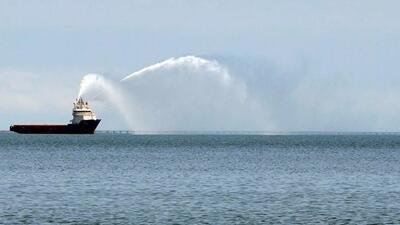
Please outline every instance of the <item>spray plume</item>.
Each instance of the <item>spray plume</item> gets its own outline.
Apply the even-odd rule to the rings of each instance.
[[[248,97],[245,84],[229,74],[228,70],[217,62],[193,56],[185,56],[187,57],[171,58],[142,69],[127,76],[119,82],[112,82],[97,74],[87,74],[82,80],[78,97],[106,101],[117,106],[128,122],[130,129],[139,130],[164,131],[179,130],[224,130],[265,129],[256,115],[260,115],[255,104]]]

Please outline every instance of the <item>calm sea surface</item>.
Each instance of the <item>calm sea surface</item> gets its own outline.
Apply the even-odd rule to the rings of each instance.
[[[259,135],[140,135],[118,134],[74,135],[20,135],[0,132],[0,224],[400,224],[400,135]]]

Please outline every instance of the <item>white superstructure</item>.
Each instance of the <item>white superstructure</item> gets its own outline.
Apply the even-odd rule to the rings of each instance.
[[[83,120],[96,120],[96,116],[95,115],[90,108],[88,104],[88,102],[84,102],[82,98],[78,98],[74,104],[74,106],[72,112],[73,118],[71,121],[72,124],[78,124]]]

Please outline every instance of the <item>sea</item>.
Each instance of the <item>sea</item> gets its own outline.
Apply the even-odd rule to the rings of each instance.
[[[216,224],[400,224],[400,133],[307,133],[232,134],[140,134],[103,132],[92,135],[23,135],[1,131],[0,136],[0,224]]]

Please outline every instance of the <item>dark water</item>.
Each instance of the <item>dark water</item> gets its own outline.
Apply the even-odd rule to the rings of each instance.
[[[400,224],[400,135],[280,135],[272,136],[238,135],[161,135],[139,136],[124,134],[97,134],[92,136],[22,135],[2,133],[0,137],[0,224],[237,224]]]

